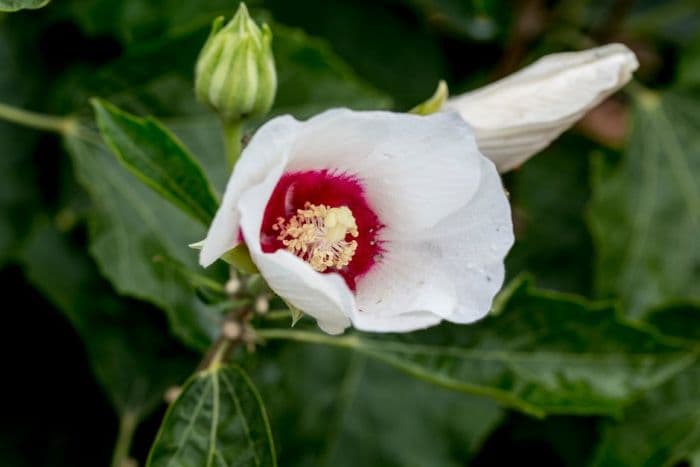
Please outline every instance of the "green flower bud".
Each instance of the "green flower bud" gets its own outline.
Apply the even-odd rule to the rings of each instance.
[[[225,122],[235,122],[250,116],[261,116],[267,113],[271,107],[276,93],[277,81],[275,66],[271,46],[272,33],[265,23],[261,30],[250,17],[245,4],[241,3],[233,19],[223,27],[224,17],[219,17],[213,23],[212,30],[208,39],[200,53],[195,69],[195,89],[198,99],[218,112]]]

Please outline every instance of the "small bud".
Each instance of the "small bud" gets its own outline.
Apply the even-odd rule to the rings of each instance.
[[[250,17],[245,4],[241,3],[233,19],[223,27],[224,18],[220,17],[214,21],[210,35],[199,55],[195,72],[195,90],[199,100],[215,109],[226,123],[235,122],[249,116],[260,116],[266,114],[271,107],[276,93],[277,81],[275,66],[271,46],[272,33],[265,23],[261,30]]]
[[[238,278],[234,276],[229,279],[226,283],[224,287],[225,291],[228,295],[234,295],[239,291],[241,287],[241,283],[239,279]]]
[[[170,386],[166,391],[164,395],[164,400],[165,398],[166,403],[171,404],[178,398],[182,391],[182,388],[179,386]]]
[[[259,314],[263,314],[267,313],[268,310],[269,312],[269,301],[267,297],[265,296],[258,296],[255,302],[254,307],[255,311]]]
[[[238,322],[229,320],[224,322],[222,326],[222,333],[225,338],[230,340],[234,340],[239,338],[242,334],[242,330],[240,325]]]

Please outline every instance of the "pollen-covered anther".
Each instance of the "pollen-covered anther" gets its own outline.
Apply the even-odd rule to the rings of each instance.
[[[359,234],[357,224],[351,210],[347,206],[332,207],[322,204],[316,205],[306,202],[303,209],[298,209],[296,214],[287,220],[280,216],[272,229],[279,232],[277,239],[281,241],[287,250],[306,261],[318,272],[323,272],[330,268],[341,269],[350,263],[358,247],[357,240],[347,240],[348,235],[356,239]]]

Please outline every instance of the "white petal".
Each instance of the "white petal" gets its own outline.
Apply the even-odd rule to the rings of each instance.
[[[210,227],[200,253],[200,264],[205,267],[211,264],[226,252],[238,244],[238,235],[240,214],[237,207],[238,201],[245,189],[260,183],[269,172],[286,164],[287,157],[301,123],[289,116],[283,116],[272,120],[260,128],[243,152],[227,185],[222,202]]]
[[[358,312],[352,316],[353,325],[357,328],[368,331],[393,332],[411,331],[436,324],[443,318],[451,316],[458,308],[457,293],[452,280],[443,269],[438,259],[432,255],[428,245],[416,245],[412,243],[392,242],[381,261],[358,282],[356,297]]]
[[[360,330],[371,332],[409,332],[433,326],[440,323],[442,319],[439,315],[424,311],[414,311],[395,316],[374,315],[369,313],[359,314],[353,318],[353,326]]]
[[[356,296],[358,312],[352,316],[353,325],[359,329],[378,332],[396,332],[409,331],[433,325],[443,319],[459,323],[468,323],[478,320],[488,313],[495,295],[501,287],[504,279],[504,267],[503,260],[514,241],[510,207],[501,181],[493,162],[479,155],[480,177],[473,198],[465,200],[464,205],[431,228],[410,233],[394,230],[388,225],[384,236],[387,251],[379,263],[358,281]]]
[[[279,250],[273,253],[265,253],[261,250],[260,239],[261,224],[265,208],[272,192],[283,172],[285,166],[280,166],[271,170],[263,182],[246,190],[241,196],[238,204],[240,211],[240,225],[252,258],[264,278],[272,290],[294,306],[317,319],[320,328],[331,335],[341,333],[350,323],[348,316],[355,310],[354,297],[342,278],[336,274],[322,274],[317,272],[307,263],[285,250]]]
[[[363,182],[368,200],[384,224],[389,225],[398,230],[411,231],[429,227],[460,207],[474,194],[479,178],[479,155],[472,131],[456,114],[444,113],[424,117],[390,112],[355,112],[347,110],[333,110],[317,116],[306,122],[290,157],[289,170],[331,169],[356,175]]]
[[[585,51],[555,54],[544,57],[519,72],[478,90],[448,100],[444,108],[457,111],[474,129],[479,147],[482,153],[494,161],[501,172],[517,167],[546,146],[582,117],[585,113],[628,82],[639,65],[634,54],[623,44],[611,44]]]
[[[418,244],[428,243],[430,254],[439,260],[444,274],[451,280],[458,295],[458,306],[454,314],[446,317],[450,322],[467,323],[475,321],[486,315],[490,309],[494,297],[502,285],[504,277],[504,267],[503,260],[514,241],[510,207],[502,186],[500,178],[492,162],[482,157],[482,178],[475,196],[469,203],[428,231],[418,234],[416,240]]]

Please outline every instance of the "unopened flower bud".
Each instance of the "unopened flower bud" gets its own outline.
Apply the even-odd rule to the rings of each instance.
[[[235,122],[250,116],[260,116],[266,114],[271,107],[276,93],[277,81],[275,66],[271,46],[272,33],[266,23],[260,29],[250,17],[245,4],[241,3],[237,12],[231,21],[223,27],[224,18],[220,17],[214,21],[210,35],[199,55],[195,72],[195,90],[199,100],[215,109],[225,122]]]
[[[269,310],[269,301],[267,297],[265,296],[258,296],[255,301],[254,308],[256,313],[260,314],[264,314],[268,312]]]
[[[222,333],[227,339],[232,340],[238,339],[242,334],[242,329],[239,323],[235,321],[225,321],[222,326]]]
[[[225,292],[229,295],[234,295],[240,290],[241,286],[241,282],[238,278],[234,276],[229,279],[226,283],[224,287],[225,288]]]
[[[171,404],[177,399],[182,392],[182,388],[181,387],[176,385],[177,386],[172,386],[167,389],[164,395],[164,400],[165,398],[166,403]]]

